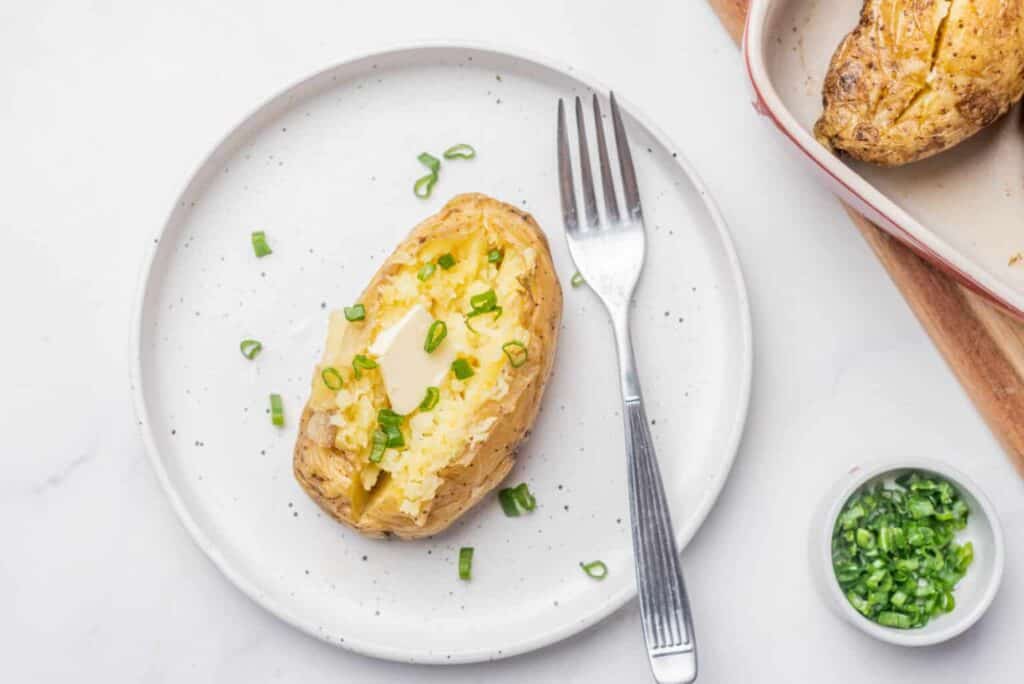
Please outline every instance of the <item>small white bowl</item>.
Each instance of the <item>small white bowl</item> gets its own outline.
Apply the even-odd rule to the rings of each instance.
[[[992,603],[1001,581],[1004,565],[1004,540],[997,515],[991,503],[974,482],[961,472],[943,463],[925,459],[912,459],[898,463],[879,463],[853,467],[834,487],[823,501],[817,520],[812,529],[812,558],[821,591],[832,608],[843,618],[862,631],[880,640],[903,646],[924,646],[940,643],[961,634],[975,623]],[[954,485],[970,509],[967,527],[957,534],[958,541],[973,541],[974,559],[965,576],[952,592],[957,604],[952,612],[934,617],[924,627],[906,630],[882,626],[861,615],[850,605],[835,577],[831,557],[831,542],[835,522],[844,505],[860,489],[879,480],[897,477],[910,470],[920,471],[944,478]]]

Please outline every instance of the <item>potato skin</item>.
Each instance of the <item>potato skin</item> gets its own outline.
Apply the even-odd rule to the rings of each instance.
[[[824,111],[813,129],[818,140],[829,149],[845,152],[855,159],[892,167],[925,158],[956,145],[1005,114],[1024,92],[1024,0],[865,0],[858,26],[842,41],[833,55],[823,88]]]
[[[359,301],[367,302],[367,317],[374,315],[372,294],[386,279],[415,257],[418,245],[431,239],[469,230],[466,219],[485,212],[493,223],[500,220],[505,237],[523,248],[532,247],[537,254],[533,280],[521,283],[531,304],[526,310],[525,328],[531,332],[527,361],[510,376],[508,394],[483,406],[480,417],[497,416],[483,440],[471,441],[463,453],[457,454],[439,474],[443,481],[424,520],[418,522],[401,512],[396,501],[380,496],[364,508],[350,496],[329,496],[325,491],[330,483],[333,491],[360,492],[357,481],[360,467],[357,454],[348,454],[333,448],[329,425],[325,424],[311,399],[303,413],[293,459],[294,476],[305,491],[332,517],[368,536],[394,535],[406,539],[428,537],[445,529],[501,482],[513,466],[517,448],[535,419],[555,358],[562,308],[562,294],[544,233],[529,214],[481,194],[463,194],[452,199],[438,213],[417,225],[373,277]],[[325,453],[343,464],[340,481],[328,483],[310,473],[309,463]],[[325,359],[331,350],[325,349]]]

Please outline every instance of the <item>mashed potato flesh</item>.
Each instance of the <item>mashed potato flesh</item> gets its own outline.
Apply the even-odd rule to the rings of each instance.
[[[337,360],[345,379],[345,387],[334,396],[331,424],[336,427],[335,447],[362,455],[362,468],[353,482],[367,492],[383,486],[400,488],[400,510],[414,519],[423,516],[443,479],[438,475],[457,454],[465,454],[470,441],[484,439],[497,417],[480,410],[508,394],[510,365],[501,345],[514,340],[529,345],[529,334],[521,322],[529,278],[533,276],[536,258],[535,250],[502,243],[482,218],[480,229],[461,239],[436,239],[423,243],[412,259],[381,284],[374,295],[378,298],[371,340],[396,323],[418,303],[447,326],[447,335],[441,345],[470,363],[475,374],[464,381],[447,372],[439,386],[440,400],[431,411],[412,411],[401,424],[406,447],[386,450],[378,464],[368,462],[379,408],[388,407],[387,395],[378,371],[365,369],[357,379],[351,367],[352,355]],[[472,311],[471,297],[493,289],[502,314],[486,313],[467,320],[465,314]],[[438,267],[426,281],[416,277],[422,266],[450,253],[456,262],[449,270]],[[334,315],[327,345],[342,335],[346,320]],[[489,263],[487,254],[494,249],[504,250],[500,264]],[[368,346],[348,353],[371,356]]]

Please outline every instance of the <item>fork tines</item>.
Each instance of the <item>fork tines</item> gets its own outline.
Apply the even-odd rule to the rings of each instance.
[[[639,219],[642,215],[636,176],[623,121],[615,96],[611,92],[610,99],[612,122],[621,176],[625,209],[629,219]],[[559,99],[557,123],[559,180],[563,216],[567,230],[579,230],[579,222],[567,128],[564,101]],[[579,151],[579,160],[585,221],[584,225],[591,229],[601,224],[592,174],[582,101],[577,95],[575,99],[576,126]],[[594,94],[592,101],[597,148],[597,156],[600,169],[606,221],[611,224],[617,224],[621,219],[598,97]]]

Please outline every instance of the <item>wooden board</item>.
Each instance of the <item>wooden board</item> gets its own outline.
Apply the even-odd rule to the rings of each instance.
[[[1024,477],[1024,324],[1012,318],[1001,309],[968,290],[847,206],[847,212],[870,246],[1000,442],[1006,450],[1020,474]],[[739,43],[742,36],[748,0],[708,0],[732,37]]]

